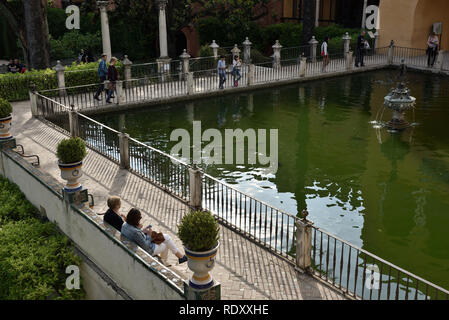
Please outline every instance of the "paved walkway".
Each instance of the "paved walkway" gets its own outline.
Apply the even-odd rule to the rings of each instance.
[[[215,279],[222,284],[222,298],[226,300],[231,299],[274,299],[345,299],[338,292],[308,275],[298,273],[291,264],[267,251],[221,225],[221,246],[218,252],[216,266],[212,273]],[[109,195],[120,195],[122,199],[122,212],[125,213],[133,206],[140,208],[144,214],[144,225],[152,222],[154,229],[170,234],[178,246],[182,247],[180,242],[176,235],[177,226],[183,214],[187,212],[188,208],[185,204],[144,180],[126,170],[120,169],[118,165],[90,149],[83,168],[84,175],[81,179],[83,186],[89,189],[89,193],[94,194],[95,204],[94,211],[98,213],[106,212],[106,200]],[[13,127],[12,132],[18,143],[23,145],[27,155],[32,154],[39,155],[41,162],[40,168],[62,183],[55,153],[57,143],[66,136],[31,116],[29,101],[13,103]],[[174,256],[170,254],[169,262],[174,266],[170,268],[187,280],[190,273],[186,264],[179,266]]]

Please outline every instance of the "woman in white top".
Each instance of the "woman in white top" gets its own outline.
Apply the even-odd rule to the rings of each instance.
[[[428,63],[428,67],[433,67],[433,65],[434,65],[437,53],[439,44],[439,40],[437,34],[436,36],[435,32],[432,32],[428,39],[427,43],[428,47],[427,49]]]
[[[328,45],[329,38],[330,37],[326,36],[321,46],[321,55],[323,58],[323,63],[322,70],[324,73],[325,68],[329,63]]]

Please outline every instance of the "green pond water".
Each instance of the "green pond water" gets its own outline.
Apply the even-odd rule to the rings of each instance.
[[[217,128],[222,132],[226,129],[278,129],[279,168],[275,174],[266,174],[262,165],[210,165],[203,168],[210,174],[270,204],[295,215],[303,209],[307,209],[315,225],[449,290],[449,78],[429,74],[407,73],[407,84],[417,101],[416,111],[408,113],[407,118],[418,125],[399,134],[392,134],[383,129],[375,129],[372,123],[382,111],[384,97],[395,84],[398,74],[398,70],[385,70],[363,74],[311,82],[267,90],[149,108],[98,116],[94,118],[118,130],[124,124],[132,137],[169,153],[176,142],[169,142],[172,129],[183,128],[192,133],[192,121],[201,121],[202,130]],[[387,121],[391,119],[391,111],[385,109],[382,119]]]

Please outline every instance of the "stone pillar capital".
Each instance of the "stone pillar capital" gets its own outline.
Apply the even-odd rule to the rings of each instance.
[[[98,7],[99,7],[101,11],[107,11],[107,6],[109,5],[109,1],[97,1],[96,3]]]
[[[168,2],[168,0],[157,0],[157,3],[159,10],[165,10]]]
[[[62,70],[62,73],[65,69],[66,68],[62,65],[60,60],[57,60],[57,63],[55,67],[54,68],[55,71],[57,72],[61,72]]]

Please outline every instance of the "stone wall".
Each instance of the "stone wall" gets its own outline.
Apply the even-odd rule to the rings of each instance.
[[[184,300],[184,281],[177,275],[167,269],[155,259],[133,244],[120,237],[119,233],[103,223],[102,219],[88,208],[79,208],[66,202],[63,198],[61,192],[61,185],[49,175],[32,166],[12,150],[2,149],[0,153],[0,174],[17,184],[30,202],[37,208],[67,236],[89,263],[84,263],[81,267],[82,280],[89,298],[102,299],[121,299],[127,297],[133,299],[153,299]]]

